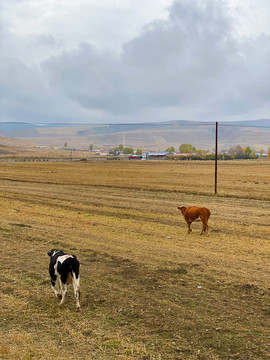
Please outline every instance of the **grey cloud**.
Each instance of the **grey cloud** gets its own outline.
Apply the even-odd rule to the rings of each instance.
[[[41,34],[35,37],[34,36],[33,42],[36,46],[36,44],[40,45],[49,46],[55,46],[57,45],[55,40],[53,36],[51,35],[45,34]]]
[[[244,40],[235,36],[234,27],[234,18],[230,16],[230,11],[223,2],[213,0],[193,1],[176,0],[169,9],[169,19],[157,21],[144,28],[140,35],[125,44],[120,54],[112,51],[99,50],[87,43],[82,43],[76,50],[63,52],[60,56],[52,57],[43,62],[39,71],[29,68],[21,71],[26,74],[19,76],[22,92],[16,90],[14,95],[8,87],[17,86],[14,74],[5,90],[9,97],[22,104],[22,97],[26,96],[33,108],[29,104],[29,113],[34,109],[51,114],[44,106],[49,106],[59,116],[69,116],[67,109],[72,109],[72,115],[79,109],[80,119],[92,121],[90,111],[97,111],[101,113],[100,121],[119,116],[125,119],[133,116],[136,120],[145,121],[137,115],[146,113],[148,108],[165,113],[164,109],[170,109],[169,116],[181,118],[193,113],[196,118],[213,119],[217,117],[222,120],[250,112],[269,107],[269,89],[270,71],[269,67],[270,43],[270,36],[266,35]],[[53,46],[53,39],[46,37],[42,40],[48,41]],[[62,105],[66,110],[61,111]]]
[[[48,86],[46,79],[38,66],[28,66],[17,60],[6,58],[0,60],[1,75],[0,90],[0,117],[1,121],[15,121],[38,122],[50,122],[73,121],[84,121],[79,107],[70,102],[57,88],[54,89]]]
[[[0,112],[2,121],[18,120],[29,121],[33,120],[33,114],[37,114],[41,112],[37,109],[44,109],[48,103],[48,95],[45,90],[43,82],[37,68],[29,67],[17,60],[11,59],[1,59],[0,65],[2,73],[1,74],[0,93],[1,103]]]
[[[125,88],[125,84],[123,70],[121,64],[121,60],[118,55],[112,52],[99,52],[89,44],[83,43],[79,45],[79,49],[72,52],[65,52],[59,57],[52,58],[42,64],[42,68],[48,77],[50,86],[58,88],[69,98],[77,102],[83,107],[91,109],[99,109],[114,113],[118,113],[125,112],[129,108],[128,103],[128,92]]]

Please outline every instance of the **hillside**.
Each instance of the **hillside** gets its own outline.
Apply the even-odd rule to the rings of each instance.
[[[91,142],[97,147],[102,147],[109,148],[121,144],[145,150],[165,150],[168,146],[173,146],[177,149],[181,143],[190,143],[199,148],[212,150],[215,143],[215,123],[184,121],[172,121],[159,123],[117,124],[99,125],[77,124],[57,124],[45,125],[14,123],[0,123],[0,134],[40,145],[55,146],[63,146],[65,142],[70,147],[87,148]],[[248,145],[257,149],[263,148],[266,150],[270,145],[270,119],[257,120],[237,122],[219,122],[219,149],[222,150],[238,144],[244,147]]]
[[[33,148],[33,144],[26,140],[15,138],[8,137],[0,135],[0,157],[13,156],[18,156],[23,152],[27,151],[32,148]]]

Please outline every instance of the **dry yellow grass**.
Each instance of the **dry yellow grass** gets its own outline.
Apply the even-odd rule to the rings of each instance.
[[[49,159],[63,159],[61,160],[69,159],[67,160],[74,159],[89,159],[97,156],[95,151],[91,152],[87,151],[71,151],[68,149],[39,148],[37,148],[32,144],[24,146],[6,146],[1,143],[0,146],[0,158],[3,160],[24,161],[45,161]],[[14,141],[19,139],[13,139]]]
[[[0,163],[1,245],[1,271],[2,289],[0,301],[2,305],[1,324],[2,331],[0,353],[4,359],[207,359],[268,359],[270,355],[269,339],[270,331],[269,252],[270,228],[270,162],[226,162],[219,165],[219,197],[212,196],[214,185],[213,162],[109,162],[87,163]],[[76,314],[73,294],[70,287],[66,303],[61,310],[50,289],[47,251],[55,246],[76,254],[81,262],[82,310]],[[210,236],[199,236],[201,223],[192,224],[193,233],[188,235],[185,221],[177,208],[180,204],[208,206],[212,213],[209,221]]]

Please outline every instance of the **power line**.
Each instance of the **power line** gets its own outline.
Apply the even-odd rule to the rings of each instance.
[[[152,127],[172,126],[179,125],[177,126],[182,127],[186,126],[188,127],[199,126],[211,126],[215,127],[216,126],[216,122],[201,122],[185,121],[187,122],[185,123],[179,123],[177,122],[181,122],[186,120],[168,120],[170,121],[162,122],[138,123],[92,123],[70,124],[65,124],[63,125],[70,126],[124,126],[130,126],[128,127],[135,126],[141,127],[146,126]],[[219,126],[226,127],[242,127],[251,128],[270,129],[270,126],[264,125],[256,125],[234,124],[230,124],[222,122],[218,122]],[[63,126],[62,124],[61,127]]]
[[[195,126],[211,126],[216,127],[216,122],[193,121],[189,120],[168,120],[161,122],[153,122],[131,123],[76,123],[78,124],[70,123],[64,123],[44,124],[41,126],[37,125],[37,127],[52,127],[52,125],[61,127],[70,126],[150,126],[148,127],[155,126],[173,126],[178,125],[179,127],[186,126],[190,127]],[[244,127],[251,128],[270,129],[270,126],[266,125],[254,125],[236,124],[232,124],[218,121],[219,126],[226,127]],[[0,122],[0,128],[2,123]],[[30,123],[34,126],[35,124]]]

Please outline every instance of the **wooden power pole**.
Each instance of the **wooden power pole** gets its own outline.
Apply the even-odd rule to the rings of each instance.
[[[217,166],[218,150],[218,122],[216,122],[216,129],[215,146],[215,195],[217,195]]]

